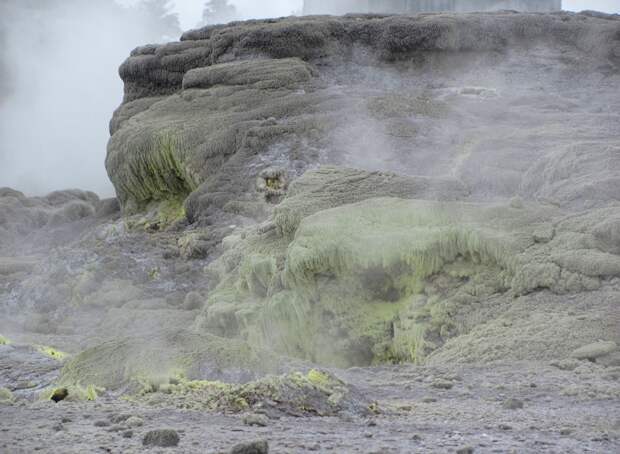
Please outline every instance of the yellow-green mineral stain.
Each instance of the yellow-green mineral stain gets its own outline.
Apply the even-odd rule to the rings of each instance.
[[[39,352],[55,360],[62,361],[68,357],[69,355],[66,353],[49,346],[37,345],[36,348]]]

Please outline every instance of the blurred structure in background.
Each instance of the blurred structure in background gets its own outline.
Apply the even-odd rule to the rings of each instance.
[[[511,10],[530,12],[548,12],[562,10],[562,0],[304,0],[304,14],[332,14],[336,15],[350,13],[406,13],[451,11],[461,12]]]

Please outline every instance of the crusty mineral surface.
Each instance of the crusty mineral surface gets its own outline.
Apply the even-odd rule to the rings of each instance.
[[[458,14],[320,16],[243,22],[189,31],[178,42],[137,48],[120,68],[126,96],[112,119],[106,166],[118,199],[101,200],[94,194],[72,189],[37,198],[0,188],[0,371],[0,421],[0,451],[86,452],[96,445],[113,452],[142,452],[144,435],[163,428],[178,434],[178,452],[229,452],[235,445],[251,442],[277,452],[583,452],[619,451],[620,356],[620,18],[601,14],[499,12]]]

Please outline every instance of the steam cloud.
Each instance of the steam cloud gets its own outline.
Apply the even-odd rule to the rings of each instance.
[[[105,196],[112,195],[113,191],[103,164],[108,136],[108,122],[114,109],[120,104],[123,91],[116,69],[133,48],[148,42],[177,38],[181,28],[177,25],[176,30],[165,21],[153,21],[153,16],[121,7],[111,0],[82,1],[74,0],[51,1],[9,0],[0,5],[0,37],[2,51],[0,57],[0,186],[9,186],[34,195],[69,187],[77,187],[94,191]]]
[[[94,0],[90,1],[68,0],[59,1],[5,0],[0,6],[0,186],[9,186],[34,195],[61,188],[76,187],[95,191],[104,196],[114,194],[103,165],[108,137],[107,125],[112,112],[119,105],[122,95],[122,85],[116,69],[134,47],[149,42],[163,41],[177,38],[163,23],[155,23],[143,14],[127,15],[127,10],[118,5],[135,6],[136,0]],[[240,19],[287,15],[301,12],[303,0],[275,0],[259,2],[252,0],[232,0]],[[200,0],[175,0],[169,3],[179,15],[184,30],[199,25],[205,1]],[[595,9],[607,12],[620,12],[617,0],[564,0],[564,8],[572,10]],[[168,2],[162,0],[156,3],[165,6]]]

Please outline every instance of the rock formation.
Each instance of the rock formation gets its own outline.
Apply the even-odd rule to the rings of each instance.
[[[179,43],[137,48],[119,70],[125,82],[125,99],[112,121],[107,167],[126,214],[158,209],[161,204],[183,204],[188,223],[213,229],[224,223],[246,227],[222,234],[225,253],[208,268],[213,287],[195,330],[244,339],[253,345],[324,364],[355,365],[391,361],[421,362],[446,356],[462,361],[498,358],[467,338],[477,328],[469,314],[489,304],[527,312],[539,293],[559,295],[606,291],[607,283],[620,274],[616,221],[620,196],[620,148],[613,128],[620,55],[620,22],[613,16],[596,17],[563,13],[540,15],[505,12],[475,15],[365,16],[293,18],[210,27],[185,33]],[[574,327],[566,320],[555,324],[560,336],[541,352],[535,343],[500,351],[505,358],[521,359],[563,354],[577,347],[565,340]],[[583,342],[603,327],[582,328]],[[613,326],[604,323],[606,336],[615,336]],[[590,95],[608,93],[600,105]]]
[[[100,416],[91,424],[54,423],[55,443],[81,443],[129,451],[154,430],[169,433],[180,448],[226,452],[235,423],[284,451],[317,451],[328,445],[338,452],[402,452],[473,451],[462,442],[500,449],[539,452],[544,443],[566,451],[616,452],[619,440],[609,416],[617,408],[620,325],[620,19],[599,13],[503,13],[315,16],[241,22],[189,31],[177,42],[136,48],[120,68],[126,96],[112,118],[106,166],[119,198],[101,201],[94,194],[73,190],[33,198],[9,189],[0,189],[0,369],[0,408],[11,421],[37,420],[32,440],[47,440],[47,419],[59,416],[42,403],[18,405],[36,397],[52,405]],[[1,450],[20,437],[10,430]],[[424,437],[411,435],[411,426],[423,427]]]

